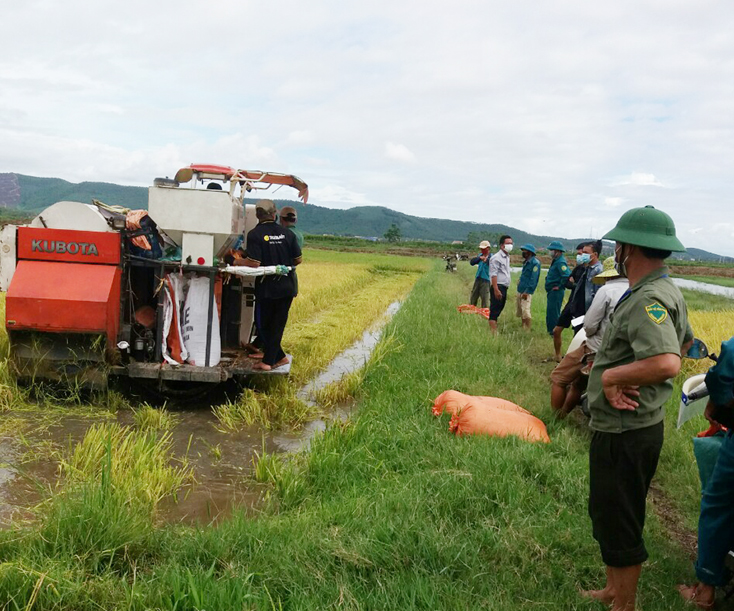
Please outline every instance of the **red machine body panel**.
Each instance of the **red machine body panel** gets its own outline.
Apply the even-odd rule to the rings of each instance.
[[[17,260],[63,261],[78,263],[88,263],[114,265],[119,264],[121,257],[121,239],[120,234],[112,232],[98,232],[27,227],[19,227],[17,233]]]
[[[116,343],[119,325],[121,282],[121,268],[110,265],[90,265],[52,261],[36,261],[20,260],[6,295],[6,325],[9,330],[20,329],[46,332],[105,333],[110,347]]]

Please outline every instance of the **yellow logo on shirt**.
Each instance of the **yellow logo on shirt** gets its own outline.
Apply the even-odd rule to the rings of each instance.
[[[263,239],[266,241],[269,241],[270,240],[270,236],[269,235],[265,235]]]
[[[567,266],[565,266],[565,265],[561,267],[561,271],[565,272],[568,269]]]
[[[649,318],[654,322],[659,325],[663,323],[668,317],[668,313],[667,308],[656,302],[645,307],[647,313]]]
[[[534,266],[533,268],[533,272],[537,272],[539,268],[537,267],[539,266]]]

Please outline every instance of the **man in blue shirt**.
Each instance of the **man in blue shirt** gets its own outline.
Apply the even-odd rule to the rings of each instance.
[[[734,439],[731,427],[721,446],[714,470],[702,496],[698,530],[698,556],[695,569],[699,583],[692,586],[679,586],[680,593],[687,600],[704,609],[713,608],[715,597],[715,587],[727,585],[729,574],[725,564],[728,553],[734,546]],[[734,336],[722,344],[717,364],[708,371],[705,382],[711,396],[704,415],[712,422],[725,422],[729,427],[734,413]]]
[[[488,308],[490,281],[489,270],[490,248],[490,243],[485,240],[480,243],[480,254],[469,261],[472,266],[478,265],[473,288],[470,297],[470,304],[476,306],[478,301],[481,299],[481,308]]]
[[[516,305],[516,313],[517,317],[521,318],[523,327],[529,331],[531,328],[531,307],[532,297],[537,287],[540,275],[541,267],[540,262],[535,255],[536,253],[535,247],[531,244],[526,244],[520,247],[524,262],[517,288]]]
[[[547,293],[546,327],[549,335],[553,336],[553,331],[559,318],[564,297],[566,282],[571,274],[568,264],[564,256],[565,249],[559,241],[553,241],[547,247],[551,254],[553,260],[547,273],[545,281],[545,289]]]

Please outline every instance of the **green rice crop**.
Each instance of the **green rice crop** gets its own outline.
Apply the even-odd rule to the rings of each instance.
[[[95,460],[79,459],[76,469],[85,475],[78,497],[61,497],[38,525],[0,533],[0,600],[9,601],[7,609],[235,609],[442,609],[535,610],[602,609],[601,605],[582,599],[578,590],[599,585],[604,573],[586,511],[588,483],[588,433],[582,418],[554,419],[549,404],[548,376],[553,365],[542,361],[553,352],[543,324],[545,298],[541,291],[533,300],[533,331],[525,334],[509,308],[500,317],[500,334],[491,336],[485,319],[455,311],[467,299],[473,275],[467,265],[448,275],[437,266],[419,281],[385,332],[397,346],[365,370],[359,394],[361,403],[349,422],[336,422],[312,441],[309,452],[274,467],[263,454],[260,478],[272,482],[272,502],[254,519],[243,512],[213,527],[157,526],[151,512],[128,508],[150,508],[148,497],[115,483],[114,432],[95,435],[87,451]],[[515,438],[455,437],[447,431],[448,417],[434,418],[429,411],[433,398],[448,387],[470,394],[500,396],[528,408],[547,423],[551,444],[529,444]],[[639,604],[647,611],[687,610],[674,585],[693,577],[688,550],[681,546],[650,506],[645,538],[651,557],[643,571]],[[671,507],[686,523],[696,512],[679,493],[695,466],[685,453],[690,439],[668,427],[666,445],[655,484],[667,492]]]
[[[153,514],[162,499],[173,494],[191,479],[192,474],[185,458],[180,459],[176,465],[171,464],[172,453],[170,432],[160,434],[146,430],[141,431],[113,423],[92,425],[81,442],[60,457],[60,472],[66,485],[82,482],[96,482],[105,475],[109,480],[111,487],[129,502],[139,502]]]
[[[170,430],[175,426],[177,419],[175,415],[165,409],[165,407],[155,408],[144,402],[140,407],[134,409],[134,419],[137,427],[141,429],[164,430]]]

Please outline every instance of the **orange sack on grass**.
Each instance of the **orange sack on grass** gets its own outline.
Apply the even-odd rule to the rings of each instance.
[[[526,414],[531,414],[527,410],[509,401],[495,397],[467,395],[458,391],[452,390],[446,390],[435,399],[432,411],[434,415],[439,416],[445,411],[453,415],[459,411],[471,405],[482,404],[489,407],[508,411],[519,412]]]
[[[452,414],[448,429],[458,435],[476,434],[502,437],[513,435],[529,441],[550,442],[544,423],[521,407],[504,399],[493,397],[476,397],[453,391],[447,391],[438,396],[433,407],[433,413],[438,416],[445,410]]]

